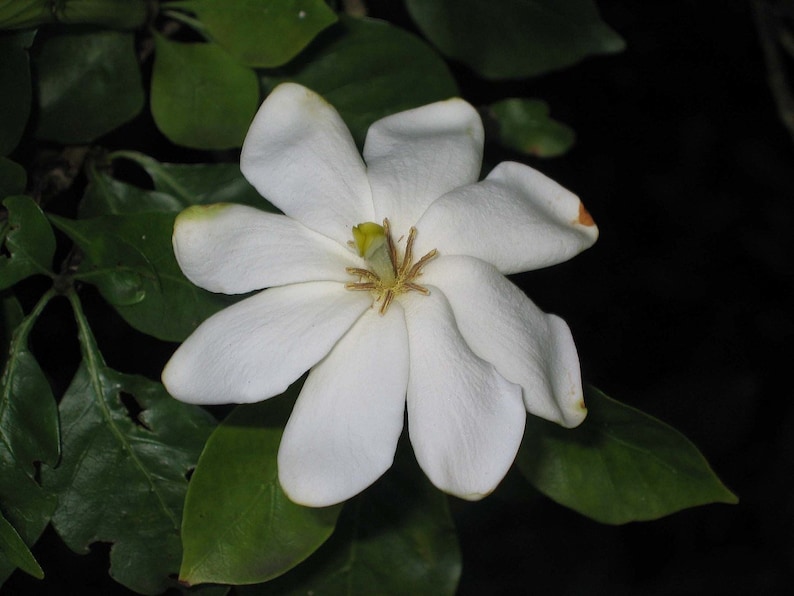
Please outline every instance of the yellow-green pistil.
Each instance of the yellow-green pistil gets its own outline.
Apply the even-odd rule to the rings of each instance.
[[[391,236],[388,219],[384,219],[382,226],[372,222],[366,222],[352,228],[354,240],[351,244],[356,248],[360,256],[366,260],[370,268],[366,269],[351,267],[346,268],[346,272],[358,277],[360,281],[348,283],[344,286],[350,290],[373,292],[376,302],[381,302],[379,313],[384,314],[395,297],[409,291],[415,291],[428,296],[429,290],[414,281],[421,275],[423,267],[438,254],[435,248],[414,263],[412,250],[417,231],[415,227],[410,228],[404,253],[401,260],[398,254],[397,247]]]

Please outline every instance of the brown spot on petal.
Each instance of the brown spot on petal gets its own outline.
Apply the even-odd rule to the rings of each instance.
[[[580,410],[585,411],[587,410],[586,406],[583,400],[582,399],[579,403],[579,406]]]
[[[580,201],[578,218],[577,223],[578,223],[584,226],[594,226],[595,223],[592,217]]]

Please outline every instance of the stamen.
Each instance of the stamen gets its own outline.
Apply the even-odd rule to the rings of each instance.
[[[413,243],[417,232],[415,227],[411,227],[409,231],[408,239],[407,240],[405,254],[404,254],[402,266],[400,268],[400,274],[403,274],[410,266],[412,258]]]
[[[379,311],[381,315],[385,314],[388,308],[393,300],[395,294],[393,289],[387,289],[384,295],[383,302]]]
[[[346,272],[352,275],[356,275],[360,277],[364,277],[371,280],[375,282],[379,282],[380,278],[374,273],[368,270],[364,269],[351,267],[347,267]]]
[[[410,279],[421,275],[420,271],[425,264],[437,256],[438,252],[437,249],[432,249],[418,261],[414,265],[409,272],[407,276]]]
[[[358,290],[378,290],[378,285],[373,282],[351,282],[345,284],[345,288],[351,290],[357,291]]]
[[[390,232],[390,227],[389,222],[386,217],[383,221],[384,234],[386,238],[390,262],[391,262],[395,277],[398,275],[398,272],[396,264],[398,259],[397,255],[397,251]]]
[[[405,249],[401,259],[397,247],[402,237],[396,243],[392,236],[388,219],[384,219],[382,228],[385,244],[367,254],[366,259],[371,269],[352,267],[346,267],[347,273],[358,277],[360,281],[346,283],[344,288],[355,291],[371,291],[375,296],[375,302],[381,302],[379,310],[381,315],[385,314],[396,296],[409,291],[414,291],[424,295],[430,295],[430,290],[414,281],[422,274],[423,267],[439,253],[436,249],[431,250],[415,263],[413,263],[413,247],[418,229],[411,227],[407,236]],[[364,223],[354,227],[354,232],[366,233],[367,227],[380,227],[373,223]],[[359,250],[359,254],[366,252]]]

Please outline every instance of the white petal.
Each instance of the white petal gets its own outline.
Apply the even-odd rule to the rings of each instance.
[[[370,190],[364,165],[349,131],[336,110],[317,94],[297,84],[284,83],[272,91],[255,116],[244,143],[241,155],[241,170],[248,181],[263,195],[287,215],[343,244],[350,239],[352,226],[365,221],[372,221],[374,216]]]
[[[544,313],[527,298],[525,294],[490,265],[472,257],[454,256],[440,258],[427,267],[421,282],[439,287],[450,302],[458,327],[466,342],[477,355],[494,365],[501,375],[522,387],[525,406],[529,412],[567,427],[574,427],[584,420],[586,413],[583,398],[578,355],[569,329],[565,322],[557,316]]]
[[[285,429],[278,454],[279,476],[282,487],[291,500],[307,506],[323,507],[344,501],[368,487],[391,466],[397,443],[403,427],[408,369],[408,342],[403,309],[394,303],[383,317],[374,309],[367,311],[319,364],[314,367],[308,377]]]
[[[470,255],[489,262],[506,274],[537,269],[565,261],[591,246],[599,236],[597,228],[578,197],[534,169],[514,162],[505,162],[498,165],[484,181],[451,192],[432,204],[419,221],[415,254],[423,254],[436,247],[442,255]]]
[[[468,347],[458,331],[451,309],[443,293],[438,288],[431,288],[431,295],[407,294],[399,297],[405,309],[409,336],[410,370],[407,397],[408,422],[411,440],[418,462],[433,484],[442,490],[465,499],[476,500],[490,493],[506,474],[514,460],[522,438],[526,417],[520,387],[504,379],[493,366],[476,356]]]
[[[480,118],[472,106],[460,99],[452,99],[396,114],[375,122],[369,129],[364,149],[364,154],[375,203],[375,217],[378,224],[387,216],[396,234],[404,234],[415,223],[431,202],[451,190],[476,181],[480,172],[483,146],[483,130]]]
[[[263,400],[281,393],[304,372],[325,356],[339,339],[370,306],[371,297],[362,293],[345,290],[343,284],[336,282],[312,282],[269,289],[220,311],[201,324],[179,348],[165,367],[162,376],[163,383],[172,396],[182,401],[199,404],[250,403]]]
[[[351,280],[344,268],[365,266],[359,258],[341,245],[285,216],[265,212],[243,205],[217,204],[206,206],[193,206],[180,213],[175,222],[173,240],[174,252],[181,269],[191,282],[210,291],[231,294],[243,293],[263,288],[300,282],[329,280],[343,282]]]

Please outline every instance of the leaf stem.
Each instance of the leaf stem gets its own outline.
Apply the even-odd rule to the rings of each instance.
[[[176,530],[180,527],[180,521],[168,505],[165,498],[152,475],[143,463],[135,450],[132,446],[129,438],[117,425],[105,400],[105,389],[102,376],[102,369],[106,368],[105,362],[100,352],[76,291],[72,289],[65,294],[71,303],[77,325],[85,365],[97,404],[100,409],[108,427],[139,470],[146,479],[152,493],[154,493],[163,511]]]

